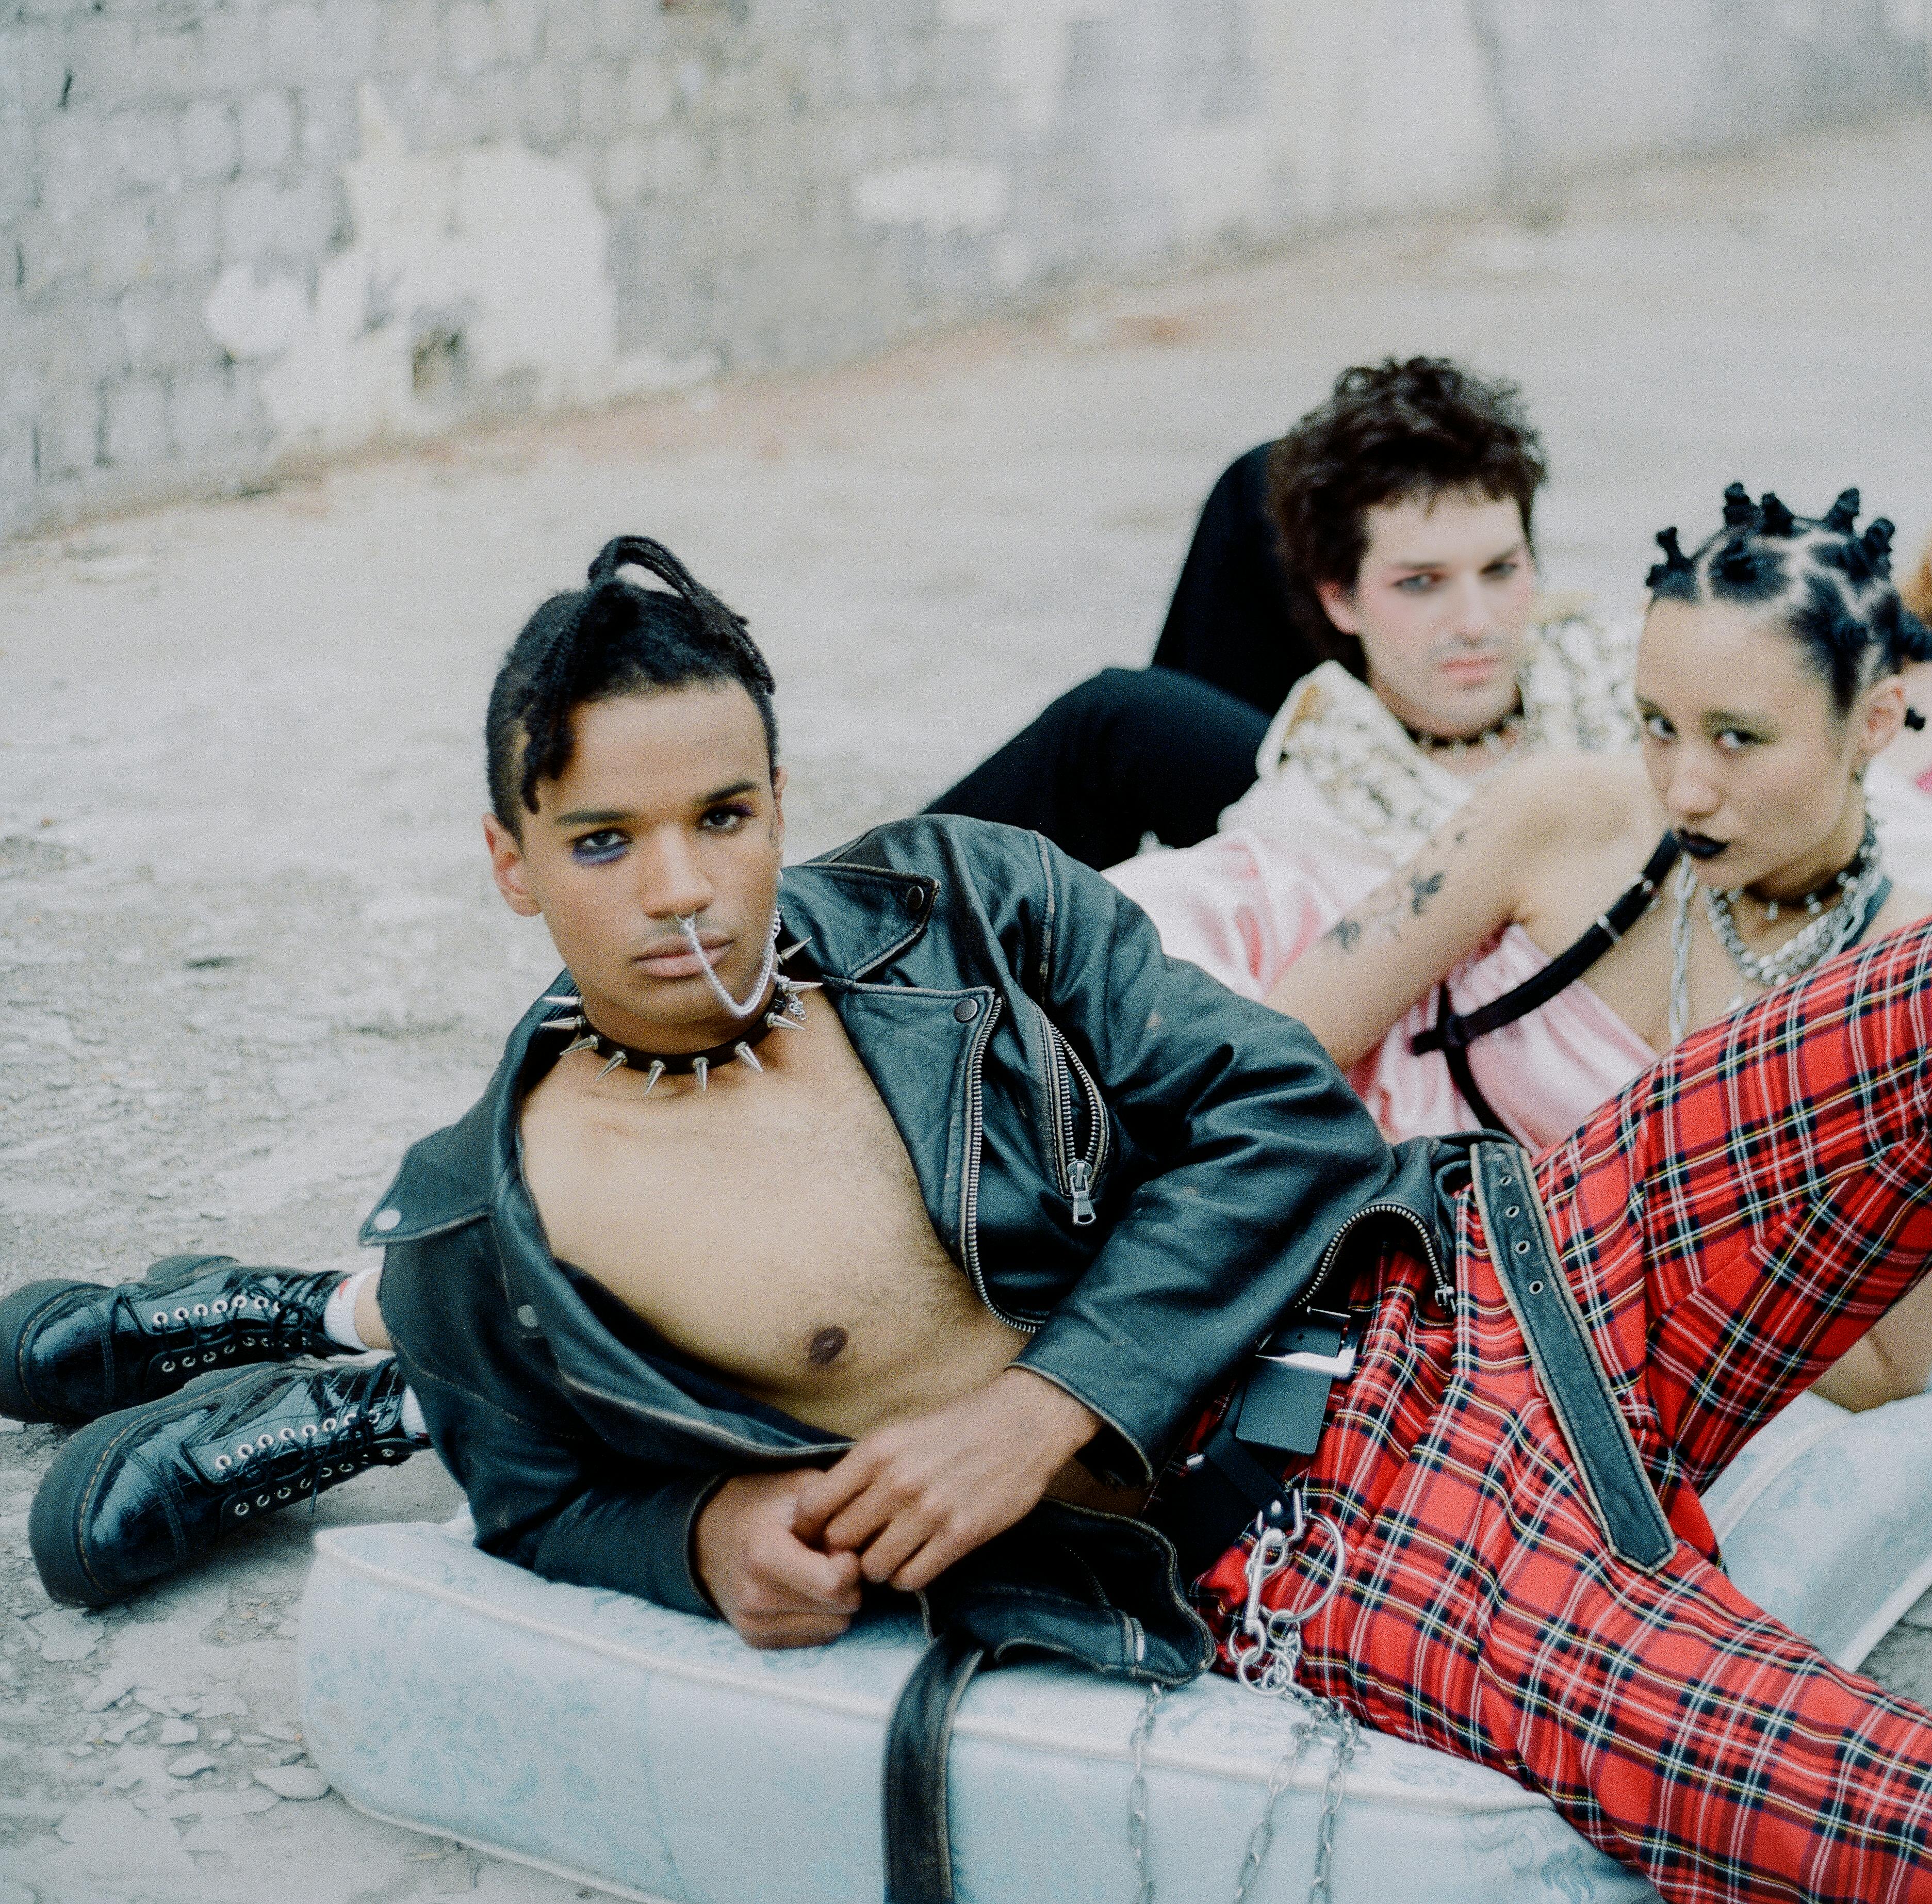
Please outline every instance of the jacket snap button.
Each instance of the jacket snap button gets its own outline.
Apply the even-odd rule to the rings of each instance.
[[[961,1000],[954,1006],[953,1014],[956,1020],[962,1023],[970,1023],[978,1014],[980,1008],[977,1000],[968,999]]]
[[[538,1314],[532,1305],[526,1304],[518,1307],[515,1312],[515,1318],[520,1325],[526,1329],[534,1330],[538,1328],[539,1320]]]
[[[395,1209],[391,1208],[380,1211],[373,1220],[373,1228],[379,1232],[388,1233],[399,1227],[402,1221],[401,1213]]]
[[[904,904],[909,914],[917,914],[923,909],[926,902],[926,890],[921,887],[914,887],[908,890],[904,895]]]

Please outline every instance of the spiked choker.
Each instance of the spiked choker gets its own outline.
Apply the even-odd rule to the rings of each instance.
[[[1460,736],[1444,736],[1404,725],[1405,731],[1413,744],[1427,755],[1444,755],[1458,761],[1478,748],[1498,759],[1508,752],[1525,725],[1520,702],[1477,733]]]
[[[572,1032],[576,1035],[562,1055],[586,1050],[605,1060],[599,1079],[620,1068],[629,1068],[645,1075],[646,1097],[664,1075],[694,1076],[700,1091],[707,1089],[710,1072],[723,1065],[740,1059],[756,1073],[763,1070],[752,1050],[773,1030],[796,1029],[806,1022],[802,994],[822,988],[814,981],[794,980],[776,969],[778,963],[796,954],[806,942],[801,939],[776,955],[767,952],[771,989],[767,1002],[747,1012],[730,1000],[706,967],[706,976],[735,1015],[754,1020],[740,1035],[697,1053],[656,1053],[623,1044],[597,1030],[583,1012],[580,995],[572,993],[546,995],[542,1002],[576,1008],[538,1026],[538,1032]],[[753,995],[755,999],[765,991],[761,984]]]

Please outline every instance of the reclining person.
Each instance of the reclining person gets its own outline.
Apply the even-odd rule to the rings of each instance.
[[[1448,775],[1475,773],[1526,740],[1549,745],[1628,744],[1628,728],[1609,704],[1629,671],[1629,642],[1622,633],[1537,603],[1532,535],[1534,500],[1546,473],[1541,444],[1511,383],[1481,377],[1447,359],[1418,358],[1343,371],[1328,398],[1276,441],[1250,450],[1222,473],[1205,505],[1150,668],[1107,669],[1066,692],[1020,733],[928,808],[1033,827],[1088,864],[1105,869],[1134,854],[1147,833],[1175,848],[1204,840],[1280,753],[1280,714],[1298,683],[1318,670],[1348,706],[1381,698],[1396,743]]]
[[[914,1680],[946,1713],[980,1656],[1042,1647],[1132,1677],[1178,1681],[1209,1660],[1292,1676],[1369,1723],[1510,1772],[1672,1899],[1907,1899],[1932,1882],[1932,1715],[1839,1670],[1751,1606],[1724,1577],[1695,1488],[1919,1280],[1932,1250],[1927,1167],[1932,929],[1895,934],[1698,1034],[1534,1167],[1513,1146],[1422,1140],[1394,1152],[1304,1029],[1164,957],[1138,910],[1030,835],[954,820],[904,821],[779,878],[782,797],[764,665],[739,623],[655,544],[626,539],[600,555],[589,589],[547,602],[512,650],[491,701],[492,866],[509,904],[548,923],[570,979],[526,1014],[478,1107],[414,1149],[367,1231],[388,1248],[380,1304],[439,1450],[470,1492],[482,1545],[547,1574],[724,1616],[754,1644],[810,1644],[842,1632],[870,1586],[920,1592],[938,1639]],[[29,1529],[44,1578],[80,1599],[149,1563],[189,1496],[261,1504],[328,1484],[343,1428],[304,1403],[326,1370],[224,1371],[82,1430],[50,1470]],[[127,1319],[184,1312],[215,1353],[261,1322],[266,1273],[228,1267],[226,1287],[45,1295],[13,1318],[9,1380],[58,1388],[41,1338],[70,1349],[92,1317],[94,1383]],[[1310,1393],[1306,1371],[1253,1354],[1290,1319],[1350,1343]],[[397,1376],[375,1407],[350,1408],[349,1464],[395,1435]],[[672,596],[633,586],[632,563],[668,581]]]
[[[1638,650],[1635,704],[1643,731],[1641,755],[1533,755],[1509,765],[1406,865],[1298,957],[1282,944],[1257,947],[1255,964],[1268,1003],[1307,1025],[1343,1067],[1390,1140],[1474,1126],[1508,1132],[1532,1149],[1558,1141],[1682,1038],[1849,947],[1932,915],[1932,898],[1894,882],[1864,794],[1868,768],[1905,724],[1904,671],[1932,659],[1932,630],[1906,608],[1890,578],[1888,521],[1856,533],[1857,491],[1846,491],[1824,519],[1797,518],[1772,494],[1755,505],[1737,484],[1726,494],[1724,525],[1688,557],[1668,530]],[[1856,1410],[1921,1392],[1932,1374],[1932,1281],[1928,1281],[1816,1386],[1828,1399]]]

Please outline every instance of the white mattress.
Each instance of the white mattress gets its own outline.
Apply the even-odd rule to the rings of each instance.
[[[617,1894],[682,1904],[862,1904],[881,1896],[880,1771],[886,1719],[920,1646],[909,1622],[865,1622],[834,1647],[781,1653],[751,1650],[728,1629],[615,1594],[560,1586],[482,1554],[446,1529],[406,1523],[322,1533],[302,1616],[302,1717],[308,1750],[350,1802],[377,1815],[556,1871]],[[1028,1665],[981,1676],[962,1703],[951,1759],[950,1806],[960,1904],[1116,1904],[1135,1892],[1126,1836],[1130,1740],[1143,1695],[1069,1668]],[[1544,1800],[1495,1772],[1372,1734],[1348,1773],[1334,1857],[1334,1904],[1654,1904],[1655,1893],[1574,1834]],[[1161,1904],[1225,1904],[1298,1709],[1210,1676],[1168,1695],[1148,1749],[1150,1858]],[[1252,1904],[1298,1904],[1308,1896],[1328,1747],[1317,1741],[1280,1799],[1276,1838]]]

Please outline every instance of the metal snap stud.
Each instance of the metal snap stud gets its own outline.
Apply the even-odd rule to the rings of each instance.
[[[958,1002],[953,1008],[953,1015],[956,1020],[962,1023],[970,1023],[978,1016],[980,1008],[978,1000],[967,999]]]
[[[380,1211],[373,1220],[372,1227],[378,1232],[388,1233],[399,1227],[402,1221],[401,1213],[395,1209],[389,1208]]]
[[[535,1330],[538,1327],[539,1320],[538,1314],[532,1305],[524,1304],[518,1307],[515,1312],[515,1319],[521,1326],[526,1329]]]

